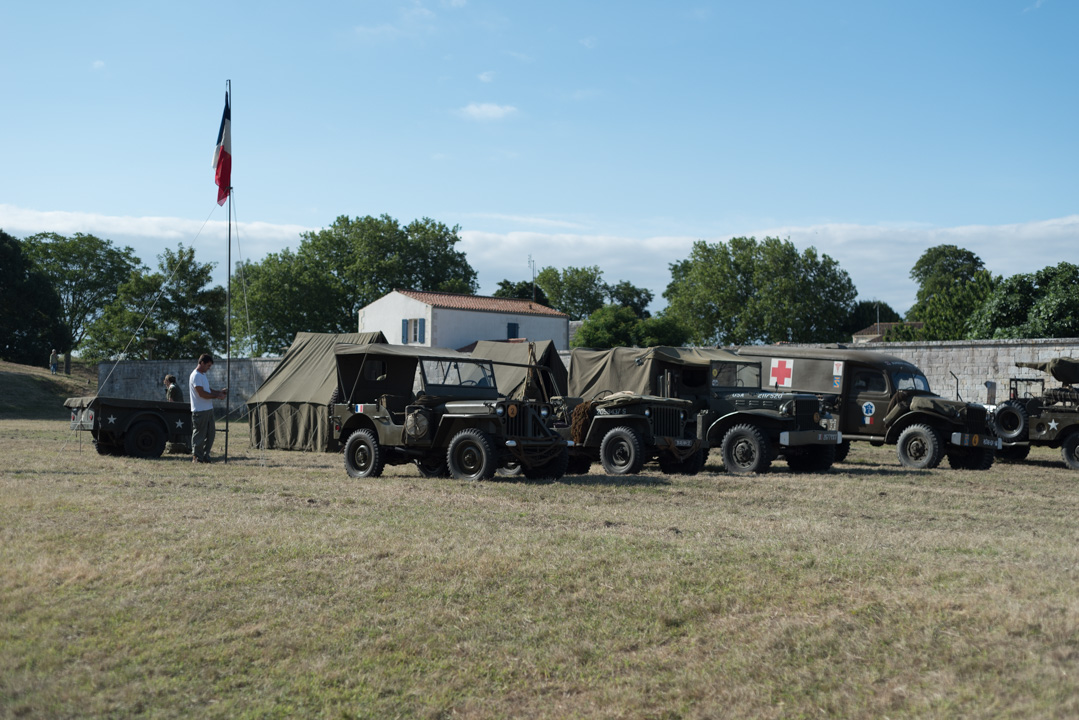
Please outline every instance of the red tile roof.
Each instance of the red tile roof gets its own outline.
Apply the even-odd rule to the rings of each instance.
[[[900,326],[909,326],[915,329],[919,329],[923,327],[925,322],[915,321],[913,322],[888,322],[876,323],[860,331],[853,333],[854,336],[870,336],[883,335],[893,328]]]
[[[480,296],[441,292],[407,290],[399,289],[395,291],[434,307],[459,310],[557,317],[568,317],[563,313],[535,302],[528,300]]]

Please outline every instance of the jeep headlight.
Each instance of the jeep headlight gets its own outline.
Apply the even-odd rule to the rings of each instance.
[[[541,418],[546,419],[550,414],[550,408],[545,405],[541,406],[539,411]]]
[[[813,418],[815,424],[821,424],[821,416],[819,412],[815,412]]]
[[[644,410],[644,416],[650,418],[651,416],[651,408],[646,407]]]
[[[501,404],[497,404],[495,408],[495,412],[497,416],[502,417],[505,413],[505,406]]]

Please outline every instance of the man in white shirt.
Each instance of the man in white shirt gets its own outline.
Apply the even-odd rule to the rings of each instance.
[[[189,380],[189,393],[192,416],[192,463],[210,463],[210,454],[215,436],[215,430],[212,399],[224,398],[227,394],[228,388],[216,391],[211,389],[206,374],[214,362],[212,356],[207,352],[200,356],[196,369],[192,371]]]

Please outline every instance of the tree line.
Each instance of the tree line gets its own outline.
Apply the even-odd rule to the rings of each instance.
[[[192,357],[208,349],[222,353],[227,321],[231,323],[234,354],[256,356],[282,353],[298,331],[351,332],[359,310],[396,288],[476,294],[477,274],[458,247],[460,229],[425,217],[404,225],[387,216],[339,217],[327,228],[301,234],[298,247],[235,264],[230,318],[225,288],[211,283],[214,264],[197,262],[193,247],[164,248],[153,271],[126,248],[88,234],[39,233],[21,240],[0,231],[0,359],[43,365],[51,349],[91,361],[117,358]],[[739,237],[723,242],[696,241],[686,258],[670,263],[665,309],[653,315],[648,309],[654,294],[625,280],[607,283],[601,266],[540,268],[533,281],[502,279],[494,296],[534,300],[584,322],[573,341],[575,346],[726,345],[785,342],[841,342],[876,322],[893,323],[886,340],[1079,336],[1079,267],[1067,262],[1007,278],[992,275],[975,253],[949,244],[930,248],[914,263],[909,275],[918,286],[916,302],[903,317],[882,301],[857,299],[857,289],[837,261],[812,247],[799,251],[788,239]]]

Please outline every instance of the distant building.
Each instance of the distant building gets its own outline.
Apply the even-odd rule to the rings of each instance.
[[[397,289],[361,309],[358,314],[358,332],[381,331],[391,343],[458,349],[482,340],[510,340],[514,339],[551,340],[559,351],[569,348],[568,315],[529,300],[490,297],[438,292]]]
[[[882,323],[875,323],[868,327],[853,334],[852,341],[855,344],[862,344],[878,342],[882,342],[892,329],[901,326],[907,326],[913,329],[920,329],[924,327],[924,322],[886,322]]]

